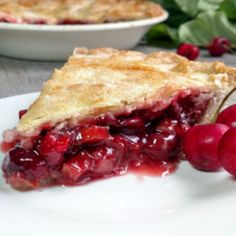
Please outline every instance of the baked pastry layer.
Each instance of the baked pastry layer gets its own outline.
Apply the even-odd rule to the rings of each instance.
[[[52,78],[45,83],[39,97],[31,106],[28,111],[22,118],[17,126],[17,130],[21,135],[32,136],[36,135],[45,125],[55,126],[62,122],[76,125],[79,121],[103,114],[112,113],[119,114],[141,108],[146,107],[146,108],[159,101],[161,102],[159,109],[163,109],[164,104],[167,103],[182,91],[193,90],[214,94],[214,107],[216,107],[223,97],[235,86],[236,76],[236,69],[230,68],[219,62],[206,63],[190,61],[173,53],[167,52],[157,52],[146,55],[140,52],[130,51],[120,51],[109,48],[103,48],[91,50],[83,48],[77,48],[64,66],[59,70],[55,70]],[[209,118],[207,113],[205,119]]]
[[[0,0],[0,17],[1,21],[16,23],[55,24],[78,24],[99,23],[114,22],[135,20],[155,17],[163,15],[163,9],[158,4],[145,0],[73,0]]]

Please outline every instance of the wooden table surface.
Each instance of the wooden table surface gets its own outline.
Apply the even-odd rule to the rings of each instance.
[[[0,98],[5,97],[21,94],[33,92],[38,91],[41,89],[43,82],[47,80],[53,72],[54,68],[60,68],[65,62],[49,62],[31,61],[12,59],[4,57],[0,57]],[[220,58],[213,58],[208,56],[206,51],[203,50],[199,59],[201,61],[209,61],[216,60],[225,62],[227,65],[236,67],[236,55],[228,54]],[[153,47],[145,46],[139,46],[134,49],[147,53],[163,49]]]

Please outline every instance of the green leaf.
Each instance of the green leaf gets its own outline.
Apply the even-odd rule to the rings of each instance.
[[[198,1],[200,0],[175,0],[176,3],[182,11],[186,14],[190,16],[194,16],[196,15],[198,10],[197,5],[198,7]]]
[[[198,0],[190,0],[192,1],[186,0],[152,0],[157,3],[158,3],[169,12],[171,17],[176,15],[177,14],[179,15],[184,13],[185,14],[189,16],[193,16],[196,15],[197,11]]]
[[[169,10],[169,15],[170,15],[166,22],[170,27],[174,28],[178,28],[179,26],[187,21],[192,20],[193,18],[187,15],[180,11],[173,10]]]
[[[227,16],[230,20],[236,20],[236,0],[225,0],[220,6],[220,10],[224,11]]]
[[[166,22],[170,27],[178,28],[179,26],[180,25],[185,22],[192,19],[189,15],[184,13],[181,8],[182,8],[181,3],[180,6],[178,6],[176,1],[182,2],[180,1],[182,0],[152,0],[157,3],[158,3],[168,11],[169,15],[169,16]],[[186,1],[188,0],[184,0],[184,2]],[[197,1],[199,0],[195,0],[193,1]]]
[[[176,40],[177,36],[177,34],[176,30],[172,29],[165,24],[163,22],[162,24],[158,24],[151,28],[151,30],[147,33],[147,37],[150,39],[162,37],[166,37],[170,38],[174,40]]]
[[[164,8],[167,10],[172,9],[178,10],[180,9],[178,5],[176,4],[175,0],[151,0],[154,2],[158,3]]]
[[[225,0],[199,0],[198,5],[198,10],[201,11],[205,12],[206,11],[213,10],[211,11],[219,9],[220,4]]]
[[[198,15],[197,18],[191,21],[185,23],[180,26],[179,31],[179,38],[180,42],[186,42],[195,44],[201,46],[207,46],[212,39],[213,38],[217,36],[222,36],[227,37],[232,43],[234,48],[235,46],[236,48],[236,25],[230,23],[226,16],[224,12],[220,11],[208,11]]]
[[[162,23],[163,24],[158,24],[152,27],[146,36],[146,39],[149,44],[156,45],[160,45],[166,47],[170,47],[174,45],[174,41],[175,43],[177,40],[177,30],[169,27],[166,24]]]

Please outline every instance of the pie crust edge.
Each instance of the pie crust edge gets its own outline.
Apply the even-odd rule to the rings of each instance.
[[[62,122],[67,122],[75,124],[80,120],[106,113],[115,113],[130,112],[138,108],[147,107],[158,101],[167,101],[183,90],[198,90],[215,94],[214,104],[211,106],[216,106],[229,91],[235,86],[236,80],[236,69],[227,66],[220,62],[192,62],[171,52],[155,52],[146,55],[140,52],[134,51],[121,51],[110,48],[102,48],[89,50],[85,48],[76,48],[66,64],[59,70],[55,70],[52,78],[45,83],[39,97],[30,107],[28,111],[22,118],[18,124],[17,131],[22,135],[29,136],[33,136],[40,131],[45,124],[49,124],[53,127]]]

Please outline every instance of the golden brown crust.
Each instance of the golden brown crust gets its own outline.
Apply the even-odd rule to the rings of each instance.
[[[22,23],[31,23],[43,20],[47,24],[57,24],[65,20],[71,20],[80,21],[86,23],[96,23],[113,22],[134,20],[157,17],[163,15],[164,11],[158,4],[145,0],[70,0],[0,0],[0,18],[5,19],[9,19],[9,22]]]
[[[34,103],[23,117],[17,127],[18,131],[23,135],[34,135],[36,131],[40,129],[43,124],[49,123],[54,126],[61,122],[67,121],[71,123],[75,123],[81,120],[109,112],[114,113],[118,113],[124,111],[131,111],[137,108],[146,107],[157,101],[167,102],[181,91],[185,90],[198,90],[204,92],[214,93],[220,100],[231,88],[235,86],[236,76],[236,69],[230,68],[219,62],[205,63],[188,61],[188,60],[173,53],[167,52],[157,52],[146,55],[140,52],[130,51],[120,51],[109,48],[105,48],[90,50],[83,48],[77,48],[62,69],[55,71],[51,79],[45,83],[40,96]]]

